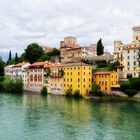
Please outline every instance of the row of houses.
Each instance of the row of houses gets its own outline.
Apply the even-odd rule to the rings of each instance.
[[[79,90],[82,95],[84,95],[89,94],[92,88],[92,83],[96,83],[97,84],[101,87],[101,91],[105,93],[111,93],[111,90],[119,87],[118,81],[119,79],[119,75],[118,73],[113,71],[107,72],[97,72],[93,74],[92,72],[93,68],[93,66],[83,63],[70,63],[66,64],[47,62],[36,62],[32,64],[30,64],[27,62],[23,62],[15,65],[6,66],[5,69],[5,76],[8,76],[13,79],[17,78],[21,78],[23,81],[24,86],[24,90],[31,91],[40,92],[43,86],[47,87],[49,93],[54,94],[63,95],[65,94],[67,90],[71,88],[73,92],[77,90]]]

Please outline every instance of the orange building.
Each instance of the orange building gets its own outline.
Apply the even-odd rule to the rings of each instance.
[[[110,71],[106,72],[97,72],[93,74],[93,80],[96,84],[100,86],[102,92],[106,93],[110,93],[112,89],[114,89],[119,88],[119,84],[118,83],[119,79],[119,75],[118,72],[113,71]]]

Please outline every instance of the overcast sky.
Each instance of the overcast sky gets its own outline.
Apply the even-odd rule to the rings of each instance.
[[[44,45],[48,45],[52,47],[59,47],[59,43],[63,38],[65,36],[76,36],[77,40],[80,45],[86,45],[97,42],[99,38],[102,38],[105,49],[111,52],[113,51],[113,44],[114,40],[120,39],[124,42],[130,42],[132,39],[132,32],[131,28],[135,25],[140,25],[140,0],[0,0],[0,53],[4,53],[10,50],[14,53],[15,52],[22,53],[28,44],[34,42]]]

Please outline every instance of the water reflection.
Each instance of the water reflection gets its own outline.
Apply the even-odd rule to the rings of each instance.
[[[52,139],[59,140],[63,139],[70,140],[79,140],[86,139],[88,140],[93,139],[102,140],[100,139],[107,140],[116,140],[120,139],[135,140],[139,139],[140,135],[139,130],[140,132],[140,104],[136,103],[119,102],[115,103],[105,102],[105,103],[82,100],[77,100],[69,98],[58,96],[51,96],[43,97],[39,95],[29,94],[24,94],[23,96],[0,94],[0,139],[4,139],[9,140],[14,139],[27,139],[31,140],[46,139]]]

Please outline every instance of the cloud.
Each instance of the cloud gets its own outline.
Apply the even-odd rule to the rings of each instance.
[[[20,0],[4,0],[0,0],[0,53],[9,52],[10,48],[14,54],[15,52],[22,53],[28,44],[32,42],[36,42],[40,44],[48,44],[53,47],[59,47],[59,44],[63,37],[71,35],[76,36],[79,44],[86,45],[97,42],[99,38],[103,38],[103,42],[106,49],[113,52],[113,44],[114,40],[119,39],[125,42],[131,41],[132,37],[132,32],[131,30],[132,26],[140,24],[140,8],[139,10],[140,1],[138,0],[133,1],[123,0],[88,0],[84,1],[78,0]]]

